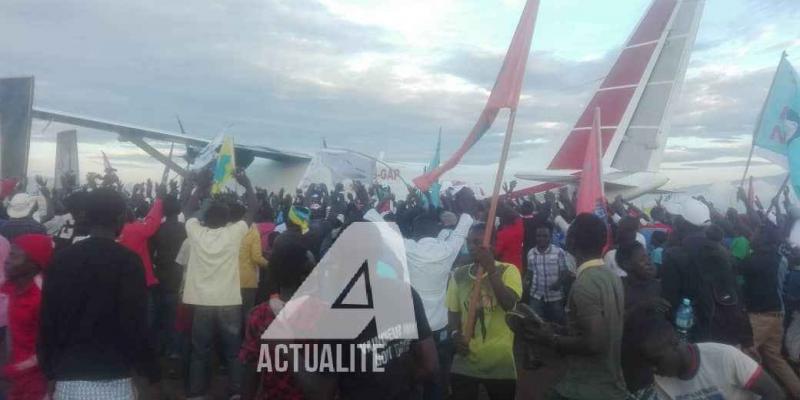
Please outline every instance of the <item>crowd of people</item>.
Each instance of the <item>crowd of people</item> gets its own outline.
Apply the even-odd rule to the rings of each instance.
[[[412,189],[403,200],[381,185],[312,184],[306,190],[271,192],[254,188],[244,171],[234,173],[241,189],[212,193],[212,175],[206,170],[166,184],[146,183],[125,187],[110,169],[104,175],[90,174],[82,187],[68,174],[52,189],[44,179],[4,181],[0,190],[0,264],[4,265],[0,301],[0,330],[6,349],[3,394],[7,399],[154,399],[176,395],[164,389],[166,381],[180,387],[181,399],[212,398],[215,384],[224,376],[226,399],[632,399],[800,399],[800,223],[800,210],[786,193],[766,208],[739,191],[744,213],[719,209],[702,197],[686,199],[673,208],[659,202],[646,212],[619,198],[609,201],[607,217],[575,213],[576,195],[565,188],[538,196],[512,197],[513,181],[499,201],[496,221],[487,221],[489,200],[478,200],[469,187],[451,187],[435,197]],[[386,363],[383,373],[307,373],[256,368],[266,340],[261,336],[350,224],[371,221],[395,222],[403,238],[417,339],[396,339],[384,349],[388,354],[370,354]],[[353,340],[359,344],[376,339],[374,323]],[[25,192],[28,186],[38,187],[37,196]],[[492,245],[483,244],[489,228]]]

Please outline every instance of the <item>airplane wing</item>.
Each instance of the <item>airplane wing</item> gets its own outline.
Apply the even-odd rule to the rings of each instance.
[[[205,146],[210,140],[154,129],[140,127],[108,121],[96,118],[83,116],[57,111],[35,108],[32,111],[32,117],[44,120],[75,125],[102,131],[115,132],[122,137],[145,138],[162,141],[178,143],[199,147]],[[254,145],[245,145],[236,143],[235,148],[250,152],[256,157],[285,162],[303,162],[311,160],[311,156],[305,154],[283,151],[264,146]]]
[[[519,179],[540,182],[566,184],[578,183],[579,170],[543,170],[545,171],[540,171],[528,173],[518,173],[513,176]]]

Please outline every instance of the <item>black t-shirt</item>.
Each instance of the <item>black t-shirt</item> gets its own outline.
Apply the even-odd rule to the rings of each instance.
[[[139,256],[117,243],[113,239],[92,237],[79,242],[55,254],[43,284],[38,356],[43,372],[51,380],[108,380],[130,377],[134,368],[154,381],[159,378],[160,372],[148,331],[147,318],[147,291],[143,267]]]
[[[431,337],[432,333],[426,317],[422,302],[416,291],[411,289],[412,293],[414,312],[418,334],[418,339],[414,340],[402,339],[385,342],[378,339],[376,326],[374,319],[355,340],[349,343],[361,344],[366,343],[381,343],[385,344],[383,351],[379,353],[384,363],[384,372],[345,373],[339,374],[338,378],[341,400],[404,399],[410,398],[415,389],[414,373],[415,371],[413,347],[417,342]],[[372,365],[374,355],[367,353],[367,359],[368,365]],[[398,285],[405,285],[399,281]]]
[[[780,268],[783,258],[776,248],[758,249],[741,263],[740,269],[744,278],[744,299],[748,312],[783,312],[783,304],[780,291],[780,279],[785,278],[781,274]]]

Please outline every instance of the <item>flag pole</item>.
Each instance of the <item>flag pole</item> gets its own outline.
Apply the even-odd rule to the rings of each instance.
[[[499,198],[499,194],[503,179],[504,171],[507,160],[516,117],[516,107],[511,109],[505,135],[493,191],[482,243],[484,247],[491,249],[491,241]],[[463,334],[463,337],[468,341],[473,337],[476,319],[478,302],[480,301],[480,289],[484,276],[482,268],[478,265],[474,284],[470,295],[467,319]]]
[[[787,55],[786,51],[783,51],[780,61],[772,80],[766,99],[765,99],[758,117],[757,122],[754,128],[752,142],[743,176],[740,183],[740,187],[743,187],[748,174],[754,152],[756,142],[756,138],[760,128],[766,108],[767,103],[771,97],[774,89],[778,71],[780,68]]]
[[[765,215],[769,215],[773,208],[775,203],[774,199],[779,198],[781,194],[784,190],[790,181],[791,173],[787,173],[787,175],[779,189],[777,193],[771,202],[769,207]]]

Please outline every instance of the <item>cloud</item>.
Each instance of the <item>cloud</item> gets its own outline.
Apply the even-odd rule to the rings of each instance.
[[[5,49],[0,75],[37,75],[35,105],[176,132],[179,114],[189,134],[209,138],[223,130],[236,136],[237,141],[311,153],[326,139],[331,146],[350,147],[372,155],[385,150],[387,160],[425,162],[432,153],[440,126],[443,133],[443,159],[457,148],[476,121],[497,75],[523,0],[504,0],[492,15],[481,14],[489,3],[478,1],[243,0],[232,2],[157,1],[113,2],[102,0],[5,0],[0,8],[0,48]],[[705,18],[683,94],[677,102],[666,162],[690,162],[710,157],[741,156],[747,145],[739,137],[749,135],[776,61],[758,58],[773,47],[797,45],[792,31],[787,34],[781,9],[796,17],[798,8],[793,0],[769,2],[732,0],[736,12],[722,18],[719,3]],[[597,36],[578,40],[569,38],[570,25],[554,26],[547,18],[561,9],[610,12],[607,5],[596,6],[574,1],[544,6],[528,68],[515,130],[511,164],[527,168],[533,160],[544,165],[574,123],[619,52],[620,40],[608,40],[608,35],[624,36],[633,22],[598,26],[593,17],[588,25],[583,15],[571,16]],[[81,150],[90,166],[96,164],[97,145],[105,146],[114,158],[138,164],[139,176],[160,174],[161,167],[131,145],[117,143],[115,135],[80,129]],[[468,153],[464,163],[489,165],[497,161],[503,135],[487,135]],[[43,131],[45,124],[36,122],[32,131],[35,142],[53,143],[54,133],[67,127],[54,124]],[[740,13],[759,4],[753,18],[743,25]],[[502,113],[491,132],[503,132],[508,114]],[[558,41],[540,42],[554,37],[577,46],[574,50]],[[712,141],[684,140],[680,138],[708,138]],[[748,27],[746,32],[735,32],[739,25]],[[38,161],[54,155],[40,154]]]

